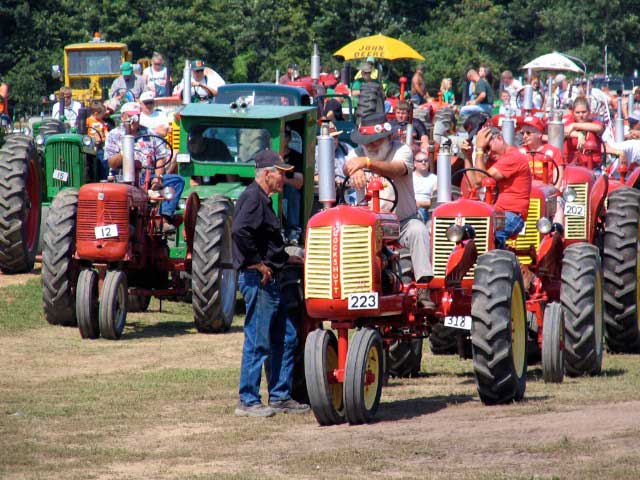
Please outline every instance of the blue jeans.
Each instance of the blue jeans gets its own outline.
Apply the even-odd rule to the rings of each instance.
[[[421,208],[418,208],[418,216],[420,220],[422,220],[425,224],[429,221],[431,214],[428,208],[423,207],[419,207]]]
[[[287,230],[286,235],[289,240],[294,240],[299,241],[301,230],[300,222],[301,196],[301,191],[294,188],[289,185],[285,185],[283,191],[283,209],[286,220]]]
[[[98,180],[106,180],[109,174],[110,168],[108,164],[108,160],[105,157],[103,148],[99,148],[97,151],[98,166],[99,166],[97,174],[98,174]]]
[[[263,286],[260,283],[262,276],[257,270],[241,270],[239,276],[239,287],[246,304],[246,314],[244,328],[244,341],[241,366],[239,394],[241,402],[245,405],[253,405],[261,402],[259,391],[263,364],[268,360],[269,366],[266,372],[270,402],[287,400],[291,398],[291,391],[295,352],[297,345],[297,337],[296,326],[286,313],[286,307],[282,302],[279,283],[275,281]]]
[[[492,105],[485,103],[481,104],[475,105],[468,105],[461,108],[460,112],[460,116],[463,117],[469,116],[474,113],[485,113],[491,116],[492,109]]]
[[[495,231],[496,248],[503,249],[506,247],[506,240],[510,237],[520,232],[525,224],[524,220],[520,214],[512,213],[514,212],[505,211],[505,226],[504,230]]]

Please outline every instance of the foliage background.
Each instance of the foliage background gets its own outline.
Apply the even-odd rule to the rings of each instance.
[[[586,62],[589,72],[604,71],[604,45],[608,45],[608,72],[628,75],[638,68],[640,48],[640,0],[595,0],[579,5],[572,0],[461,0],[456,2],[437,0],[203,0],[162,2],[155,0],[3,0],[0,5],[0,79],[11,84],[11,97],[21,111],[36,106],[40,96],[58,89],[61,84],[50,77],[50,65],[62,63],[63,46],[69,43],[89,41],[94,31],[100,31],[105,40],[126,42],[134,53],[134,58],[149,56],[155,49],[165,54],[176,77],[180,76],[184,59],[203,58],[228,81],[266,81],[274,79],[276,69],[284,70],[293,59],[308,73],[313,40],[318,41],[324,66],[332,70],[342,64],[330,54],[357,37],[380,33],[404,39],[426,57],[428,87],[436,91],[442,77],[452,77],[459,90],[467,68],[485,63],[497,74],[506,67],[516,72],[520,66],[538,55],[558,50],[580,57]],[[386,65],[392,78],[413,73],[415,62],[401,61]]]

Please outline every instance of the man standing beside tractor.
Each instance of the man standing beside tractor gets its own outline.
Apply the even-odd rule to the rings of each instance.
[[[395,212],[400,221],[400,243],[410,250],[415,280],[422,284],[430,281],[433,275],[430,247],[430,233],[423,222],[418,219],[413,183],[413,154],[409,146],[389,139],[393,132],[390,124],[386,122],[386,115],[375,113],[363,117],[360,127],[351,134],[352,141],[360,145],[345,163],[344,172],[351,180],[352,185],[357,189],[364,189],[368,183],[364,171],[368,170],[374,174],[386,177],[393,182],[397,190],[397,207]],[[423,308],[433,307],[428,290],[421,290],[419,300]]]
[[[256,174],[255,181],[246,188],[237,201],[232,228],[233,267],[239,272],[239,287],[246,304],[246,314],[244,328],[244,341],[240,376],[239,401],[235,411],[235,416],[269,417],[279,413],[303,413],[309,410],[309,406],[299,403],[291,398],[294,357],[298,341],[296,326],[288,314],[282,297],[277,275],[287,263],[303,264],[302,258],[286,254],[280,227],[280,221],[274,212],[270,195],[283,192],[286,171],[291,172],[294,167],[283,162],[279,154],[271,150],[263,150],[255,156]],[[259,393],[262,368],[268,358],[269,362],[267,370],[269,398],[269,406],[263,405]]]
[[[109,132],[105,146],[105,154],[111,169],[121,169],[123,161],[123,155],[121,151],[122,139],[125,134],[125,124],[129,124],[131,128],[131,134],[140,139],[135,150],[135,159],[142,164],[143,168],[152,168],[151,190],[159,190],[168,186],[176,190],[173,199],[163,201],[160,210],[163,220],[163,232],[170,233],[175,232],[175,227],[172,223],[173,216],[184,187],[184,181],[181,176],[174,174],[164,174],[170,160],[168,151],[162,142],[157,139],[144,127],[139,125],[140,109],[139,103],[130,102],[122,106],[121,113],[122,125]],[[144,185],[145,177],[144,171],[140,176],[141,185]]]

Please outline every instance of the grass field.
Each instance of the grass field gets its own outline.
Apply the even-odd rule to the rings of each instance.
[[[189,305],[164,302],[162,313],[156,300],[147,314],[131,314],[122,341],[82,341],[76,329],[48,326],[42,316],[39,281],[31,280],[28,284],[0,289],[0,479],[242,479],[327,478],[566,479],[640,479],[640,356],[606,356],[603,375],[593,378],[565,379],[564,385],[543,384],[539,367],[530,367],[526,402],[500,407],[484,407],[477,398],[470,361],[424,354],[422,367],[425,375],[414,379],[393,380],[384,389],[377,422],[368,425],[319,428],[312,414],[258,419],[234,418],[242,340],[241,317],[236,318],[230,334],[206,335],[195,333]]]

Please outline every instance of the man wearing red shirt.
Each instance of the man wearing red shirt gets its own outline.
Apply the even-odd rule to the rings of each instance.
[[[495,205],[497,209],[505,211],[505,228],[495,232],[496,248],[504,248],[507,239],[519,233],[523,228],[528,212],[532,180],[532,176],[529,166],[528,158],[514,147],[506,143],[500,130],[494,127],[484,127],[477,133],[475,156],[475,168],[487,171],[490,176],[496,180],[499,192]],[[476,185],[480,185],[482,174],[473,175]],[[472,168],[470,159],[465,159],[465,168]],[[485,162],[485,153],[489,155]]]
[[[540,118],[532,116],[528,116],[523,120],[522,133],[524,141],[524,145],[518,150],[529,158],[529,165],[535,179],[544,180],[543,175],[545,158],[547,161],[548,180],[550,184],[555,180],[554,185],[560,190],[564,172],[565,162],[561,152],[558,148],[552,145],[543,143],[542,138],[544,131],[544,124]],[[554,162],[558,169],[556,174]],[[548,159],[553,160],[553,162],[548,161]]]

